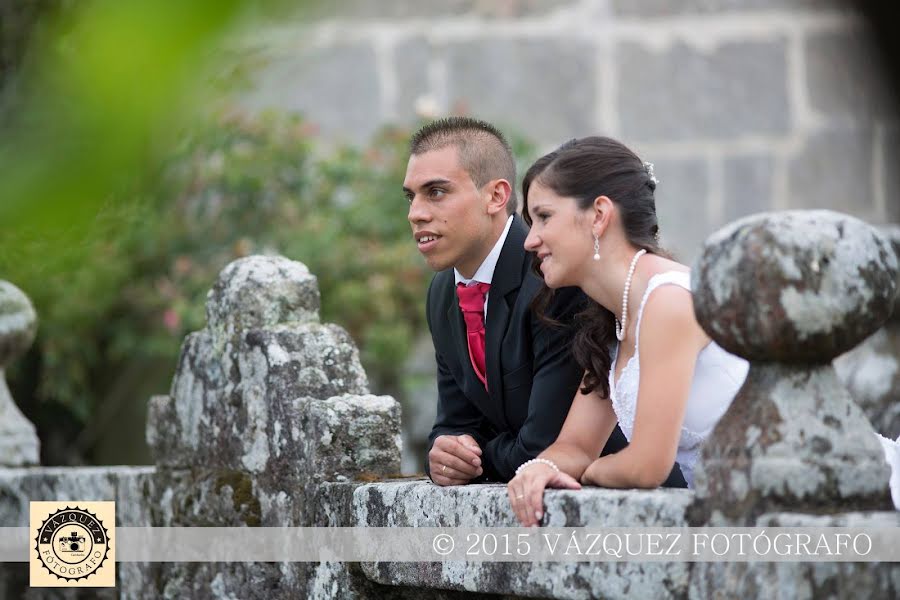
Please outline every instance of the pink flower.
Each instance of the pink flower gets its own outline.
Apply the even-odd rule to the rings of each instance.
[[[180,318],[177,312],[173,309],[169,308],[164,311],[163,316],[163,324],[169,332],[173,334],[177,333],[180,327]]]

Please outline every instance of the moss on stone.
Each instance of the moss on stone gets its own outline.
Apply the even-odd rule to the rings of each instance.
[[[214,488],[216,493],[220,493],[226,485],[232,490],[232,501],[235,512],[239,514],[248,526],[257,527],[261,525],[261,504],[253,492],[253,481],[247,473],[236,471],[221,471],[217,476]]]

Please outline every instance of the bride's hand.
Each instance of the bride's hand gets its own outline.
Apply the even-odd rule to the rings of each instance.
[[[566,473],[558,472],[546,464],[537,463],[529,465],[508,483],[508,495],[511,506],[519,522],[526,527],[539,524],[540,520],[543,516],[543,493],[545,488],[580,489],[581,485],[576,480]]]

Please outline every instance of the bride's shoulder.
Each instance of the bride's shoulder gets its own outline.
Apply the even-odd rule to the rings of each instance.
[[[654,255],[646,255],[650,258],[647,262],[647,270],[652,275],[656,275],[671,272],[679,272],[690,273],[690,267],[664,256]]]
[[[649,290],[644,302],[642,321],[649,322],[662,320],[668,322],[690,321],[685,317],[693,317],[693,301],[691,291],[679,285],[655,285],[652,290]]]
[[[680,285],[657,285],[646,299],[640,319],[639,330],[640,344],[648,343],[666,345],[684,343],[701,348],[709,341],[694,317],[693,298],[690,290]]]
[[[685,333],[681,326],[688,330],[694,322],[692,295],[690,289],[690,268],[667,258],[654,255],[646,266],[646,284],[638,310],[638,321],[646,324],[640,327],[647,326],[669,328],[675,327],[681,333]]]

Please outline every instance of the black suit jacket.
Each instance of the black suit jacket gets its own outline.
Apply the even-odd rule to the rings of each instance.
[[[488,392],[477,377],[469,359],[465,326],[455,290],[454,271],[450,269],[436,274],[428,291],[427,317],[436,353],[439,400],[436,421],[429,438],[429,451],[436,437],[446,434],[471,434],[480,445],[485,478],[504,481],[510,479],[519,465],[536,456],[555,440],[565,419],[582,376],[582,371],[571,356],[572,316],[584,306],[585,296],[576,287],[556,290],[550,313],[565,325],[558,328],[545,325],[530,311],[530,302],[544,283],[531,271],[533,255],[523,250],[527,229],[520,217],[515,216],[496,265],[488,298],[486,326],[486,364]]]

